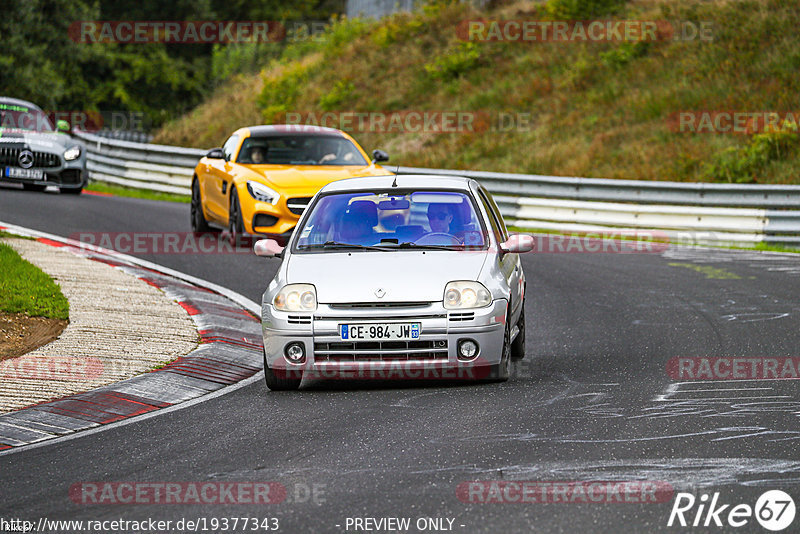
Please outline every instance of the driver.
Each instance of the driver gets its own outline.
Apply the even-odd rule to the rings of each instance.
[[[454,218],[453,213],[449,204],[438,204],[432,203],[428,205],[427,214],[430,228],[432,233],[441,233],[450,234],[450,224]]]
[[[251,150],[250,155],[251,160],[253,164],[259,164],[264,163],[266,159],[265,155],[265,151],[263,147],[258,146],[254,146]]]

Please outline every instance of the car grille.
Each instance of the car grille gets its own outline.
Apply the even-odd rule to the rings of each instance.
[[[34,160],[33,167],[38,168],[58,167],[61,163],[59,155],[46,152],[33,151]],[[19,166],[18,159],[20,153],[22,149],[9,147],[0,147],[0,165],[7,166]]]
[[[425,307],[431,304],[428,302],[382,302],[380,303],[359,303],[337,304],[329,304],[330,308],[335,309],[373,308],[412,308]]]
[[[308,206],[309,202],[311,201],[311,197],[299,197],[287,199],[287,207],[293,214],[297,215],[301,215]]]
[[[385,341],[335,342],[318,342],[314,344],[315,358],[316,362],[351,362],[374,361],[435,361],[448,360],[448,341],[444,340]]]
[[[453,322],[472,321],[475,315],[474,312],[467,312],[463,313],[449,313],[449,321]]]

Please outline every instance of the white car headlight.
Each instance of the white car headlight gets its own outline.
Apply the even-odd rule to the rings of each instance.
[[[280,196],[277,192],[266,186],[260,183],[252,181],[247,181],[247,190],[254,199],[262,202],[266,202],[273,205],[276,204]]]
[[[73,147],[69,148],[63,153],[63,156],[66,161],[71,161],[79,158],[81,154],[81,149],[78,145]]]
[[[473,281],[454,281],[447,284],[445,290],[443,303],[446,309],[461,309],[480,308],[488,306],[492,301],[491,293],[481,283]]]
[[[308,284],[288,284],[282,288],[273,300],[273,304],[276,309],[281,311],[296,312],[316,311],[317,305],[315,286]]]

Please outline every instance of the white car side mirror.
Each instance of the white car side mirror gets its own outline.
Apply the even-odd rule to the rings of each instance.
[[[501,250],[505,253],[526,253],[532,251],[535,247],[534,237],[524,234],[511,234],[508,240],[500,245]]]
[[[257,256],[264,257],[275,257],[283,253],[284,247],[278,244],[278,242],[272,239],[262,239],[255,242],[254,247],[254,252]]]

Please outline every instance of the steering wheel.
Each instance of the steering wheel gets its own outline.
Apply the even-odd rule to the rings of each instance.
[[[454,236],[450,234],[442,232],[431,232],[415,240],[415,244],[426,245],[458,245],[462,243]],[[450,242],[442,242],[445,240]]]

